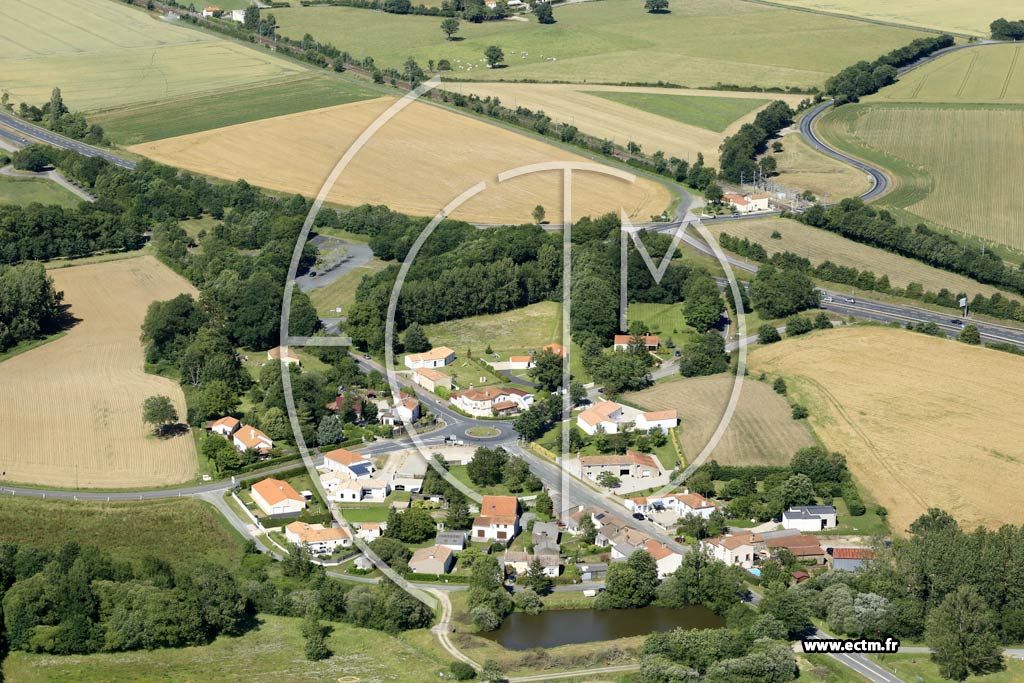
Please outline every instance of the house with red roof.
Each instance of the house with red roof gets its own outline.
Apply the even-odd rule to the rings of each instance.
[[[482,499],[478,516],[473,521],[471,535],[473,541],[499,541],[508,545],[519,532],[519,506],[518,499],[514,496],[506,496],[484,495]]]
[[[253,485],[250,491],[253,500],[256,504],[267,516],[276,517],[295,515],[299,515],[306,506],[306,499],[286,481],[271,478],[267,478]]]
[[[629,350],[633,339],[633,335],[623,334],[614,335],[613,345],[613,349],[617,351],[624,351]],[[659,337],[656,335],[644,335],[642,337],[645,348],[649,351],[656,351],[659,346]]]
[[[659,461],[653,455],[641,453],[628,448],[625,454],[619,454],[595,456],[583,456],[579,458],[581,475],[595,482],[601,473],[607,471],[618,477],[646,478],[659,476],[662,472]]]
[[[324,453],[323,467],[328,471],[341,473],[353,479],[370,479],[376,470],[372,462],[359,453],[344,448],[340,448]]]
[[[273,447],[273,443],[272,439],[260,430],[254,427],[242,424],[238,429],[234,431],[232,437],[235,448],[241,452],[246,452],[251,450],[255,450],[264,454],[270,451]]]
[[[622,406],[612,401],[603,401],[590,406],[577,415],[577,426],[587,434],[593,436],[600,430],[607,434],[614,434],[619,432],[619,423],[624,414]]]
[[[236,418],[230,416],[226,416],[214,421],[207,423],[206,428],[210,431],[225,437],[231,437],[241,426],[241,422]]]
[[[639,414],[635,419],[635,429],[643,431],[648,431],[652,429],[659,429],[667,434],[669,430],[677,427],[679,423],[678,412],[676,409],[664,409],[666,410],[651,411]]]
[[[837,571],[857,571],[866,567],[870,561],[874,559],[875,555],[873,550],[869,548],[857,547],[837,547],[831,549],[832,561],[832,568]]]
[[[526,410],[533,404],[534,395],[520,389],[512,388],[482,387],[467,389],[453,393],[449,399],[452,404],[461,410],[471,415],[482,417],[513,414]]]

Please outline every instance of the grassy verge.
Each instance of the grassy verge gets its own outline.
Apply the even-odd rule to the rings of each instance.
[[[599,90],[586,93],[673,120],[717,132],[722,132],[738,119],[760,107],[769,103],[768,99],[711,97],[688,95]]]
[[[920,683],[943,683],[947,680],[940,676],[937,665],[932,662],[928,654],[897,654],[893,655],[881,655],[873,657],[878,663],[901,678],[906,681],[916,681]],[[966,683],[1016,683],[1024,679],[1024,662],[1010,658],[1005,658],[1006,670],[982,676],[970,676],[966,679]]]
[[[18,344],[4,352],[0,353],[0,362],[4,361],[31,350],[57,340],[66,335],[66,331],[60,331],[41,339],[28,340]]]

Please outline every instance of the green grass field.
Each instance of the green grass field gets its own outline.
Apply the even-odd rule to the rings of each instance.
[[[675,304],[635,303],[628,304],[627,319],[630,323],[637,321],[645,323],[652,332],[661,336],[661,342],[664,346],[670,338],[677,347],[683,346],[686,342],[695,338],[698,334],[696,330],[688,325],[682,312],[683,303],[679,302]]]
[[[448,346],[462,354],[467,347],[471,349],[480,356],[488,345],[496,352],[540,350],[544,345],[551,343],[561,343],[561,306],[554,302],[542,302],[503,313],[477,316],[425,326],[424,330],[433,346]]]
[[[906,681],[916,681],[920,683],[945,683],[947,679],[942,678],[939,674],[937,665],[930,661],[929,655],[919,654],[897,654],[872,657],[879,663],[888,670],[892,671]],[[1005,658],[1006,667],[1003,671],[983,676],[970,676],[965,679],[966,683],[1016,683],[1024,679],[1024,662],[1010,658]]]
[[[355,301],[356,289],[363,277],[370,275],[387,267],[387,263],[373,256],[369,262],[346,273],[330,284],[313,290],[308,293],[313,304],[320,315],[327,317],[337,317],[336,308],[342,308],[342,315],[346,314]]]
[[[69,208],[77,206],[82,200],[78,197],[53,181],[43,178],[15,178],[0,175],[0,204],[10,204],[25,205],[35,202],[48,205],[54,204]]]
[[[91,120],[102,125],[110,138],[119,144],[130,145],[319,108],[349,103],[379,96],[378,92],[352,82],[310,72],[281,83],[259,84],[175,99],[158,103],[126,108],[93,116]]]
[[[722,132],[738,119],[760,107],[769,103],[767,99],[689,96],[682,95],[609,91],[588,91],[587,94],[599,97],[677,121],[717,132]]]
[[[0,25],[0,72],[3,86],[15,104],[24,101],[40,105],[49,100],[52,87],[61,86],[66,104],[74,110],[95,111],[260,83],[279,81],[307,72],[305,68],[254,49],[161,20],[120,3],[103,0],[53,0],[43,3],[26,0],[5,0],[3,21]]]
[[[41,683],[73,680],[82,683],[144,683],[225,681],[251,683],[255,681],[402,681],[421,683],[438,680],[438,670],[447,669],[448,662],[432,644],[432,635],[415,630],[398,636],[336,623],[327,643],[334,656],[319,662],[309,662],[303,657],[302,619],[260,615],[260,626],[239,637],[221,637],[208,646],[124,653],[58,657],[17,652],[8,655],[3,666],[5,680],[26,683]]]
[[[675,3],[668,14],[649,14],[634,0],[607,0],[554,8],[555,24],[544,26],[532,21],[462,22],[458,41],[446,41],[436,17],[402,16],[342,7],[294,7],[274,11],[282,35],[300,39],[307,31],[321,41],[329,41],[357,57],[374,56],[378,65],[399,67],[411,55],[425,67],[429,60],[450,59],[454,77],[476,80],[557,80],[606,83],[666,81],[687,86],[713,86],[718,83],[746,86],[820,86],[829,75],[858,60],[871,58],[911,41],[918,32],[732,0],[705,0],[699,3]],[[488,69],[482,55],[488,45],[499,45],[505,52],[507,68]]]
[[[211,506],[200,501],[185,498],[148,502],[110,502],[40,500],[6,496],[0,499],[0,525],[5,540],[56,550],[65,543],[73,540],[84,546],[95,546],[107,550],[117,559],[135,562],[147,555],[154,555],[175,564],[191,564],[208,560],[229,567],[236,563],[242,548],[242,539]]]

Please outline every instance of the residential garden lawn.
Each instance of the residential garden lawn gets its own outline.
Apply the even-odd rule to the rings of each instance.
[[[50,549],[58,549],[65,543],[73,541],[81,545],[98,547],[110,552],[117,559],[136,563],[149,554],[178,565],[186,565],[209,561],[231,567],[236,563],[242,551],[242,538],[214,508],[201,501],[188,498],[178,498],[156,501],[113,502],[46,500],[21,497],[5,496],[0,499],[0,524],[4,540]]]
[[[336,308],[342,308],[342,315],[346,314],[355,301],[356,297],[356,289],[363,278],[386,268],[388,264],[380,259],[373,257],[365,264],[354,268],[326,286],[315,289],[308,292],[311,301],[319,314],[324,317],[337,317]]]
[[[308,662],[303,655],[304,639],[301,633],[302,619],[260,615],[258,627],[239,637],[220,637],[208,646],[121,653],[61,657],[12,653],[5,660],[3,670],[6,680],[39,683],[73,680],[85,683],[154,683],[172,681],[201,683],[212,680],[245,683],[269,678],[290,681],[327,681],[340,680],[429,682],[438,680],[438,670],[447,669],[449,660],[442,655],[429,632],[412,631],[394,636],[382,632],[335,623],[327,641],[333,657],[319,662]]]
[[[74,208],[83,200],[55,182],[45,178],[13,178],[9,176],[0,175],[0,204],[9,204],[26,205],[34,202],[49,205],[57,205],[67,208]]]
[[[772,217],[761,219],[737,221],[708,226],[715,236],[726,233],[733,237],[746,238],[763,246],[770,255],[785,251],[807,258],[816,266],[826,260],[840,265],[871,271],[877,276],[887,275],[893,287],[905,288],[910,282],[921,284],[926,291],[938,292],[942,287],[954,292],[966,292],[971,297],[979,293],[989,297],[998,290],[990,285],[983,284],[965,276],[938,269],[916,260],[865,244],[858,243],[826,230],[806,225],[792,219]],[[779,232],[780,238],[772,238],[773,232]],[[1002,292],[1003,296],[1018,298],[1014,295]]]
[[[51,0],[43,4],[31,0],[10,0],[4,3],[4,21],[0,29],[0,73],[15,105],[23,101],[40,106],[49,100],[52,87],[61,87],[65,102],[72,110],[94,111],[168,99],[276,80],[281,83],[298,74],[308,73],[308,68],[212,35],[180,26],[119,3],[96,0]]]
[[[635,302],[628,304],[627,319],[629,323],[637,321],[645,323],[652,333],[660,336],[660,342],[663,347],[667,347],[670,340],[679,348],[698,337],[699,333],[693,328],[687,324],[683,312],[683,302],[669,304],[647,303],[639,303]],[[660,349],[659,354],[663,356],[671,353]]]
[[[804,420],[792,420],[788,402],[772,390],[770,384],[750,377],[743,382],[738,405],[721,441],[709,457],[724,465],[786,465],[796,450],[816,443]],[[643,391],[626,395],[625,400],[649,410],[677,408],[680,419],[679,437],[685,459],[692,462],[709,441],[725,411],[735,378],[732,374],[720,374],[707,377],[685,378],[680,377],[660,383]]]
[[[128,145],[187,134],[287,114],[379,97],[380,93],[362,85],[311,71],[299,74],[285,82],[265,84],[245,85],[215,92],[181,97],[176,99],[107,111],[91,117],[89,121],[101,124],[110,139],[122,145]]]
[[[927,0],[904,0],[894,3],[883,0],[774,0],[777,4],[808,9],[828,14],[862,18],[880,22],[891,23],[988,38],[990,33],[989,24],[997,17],[1017,17],[1021,6],[1015,0],[944,0],[940,4]]]
[[[1024,158],[1015,152],[1024,141],[1024,68],[1017,68],[1024,45],[993,45],[966,50],[943,57],[907,75],[905,79],[856,104],[840,107],[819,119],[819,132],[834,145],[887,170],[895,188],[877,202],[881,206],[907,210],[907,222],[917,222],[918,217],[950,232],[1024,251],[1024,233],[1018,228],[1024,217],[1024,205],[1017,200],[1016,178],[1024,174]]]
[[[890,654],[888,655],[871,655],[872,659],[904,680],[928,683],[944,683],[948,680],[940,676],[937,665],[932,662],[928,654]],[[972,675],[965,679],[966,683],[1016,683],[1024,679],[1024,661],[1008,657],[1004,657],[1006,669],[999,672],[982,676]]]
[[[836,528],[821,532],[821,535],[847,535],[884,536],[891,532],[886,518],[877,514],[878,505],[866,504],[867,510],[863,516],[851,516],[843,498],[837,496],[832,503],[836,508],[838,523]],[[866,487],[860,487],[861,491]]]
[[[800,191],[809,190],[817,197],[823,199],[827,197],[830,203],[845,197],[858,195],[870,189],[871,182],[867,175],[849,165],[815,150],[797,133],[785,134],[782,140],[783,152],[769,152],[777,161],[777,174],[773,180],[790,191]]]
[[[708,97],[606,90],[598,90],[587,93],[673,120],[718,132],[722,132],[738,119],[770,103],[771,99],[764,99],[729,97]]]
[[[390,507],[386,502],[379,504],[363,504],[358,507],[348,507],[343,504],[339,506],[340,511],[346,521],[352,523],[375,522],[382,522],[387,520]]]
[[[516,494],[512,494],[507,487],[503,484],[492,486],[478,486],[470,480],[466,465],[454,465],[449,468],[449,472],[458,480],[467,486],[477,491],[483,495],[528,495],[540,491],[526,490],[522,491]]]
[[[463,22],[458,41],[445,41],[436,17],[401,16],[344,7],[297,7],[275,10],[280,34],[299,39],[308,31],[319,40],[341,45],[358,58],[371,54],[379,67],[400,67],[410,55],[425,66],[429,59],[450,59],[453,77],[481,80],[557,80],[594,83],[653,83],[659,80],[685,86],[711,87],[723,83],[744,86],[820,86],[829,75],[860,59],[870,59],[916,38],[918,32],[731,0],[711,0],[695,4],[677,4],[668,14],[651,14],[630,0],[609,0],[555,8],[557,23],[544,26],[532,21]],[[485,47],[498,44],[505,51],[507,68],[488,69],[482,55]]]
[[[844,453],[853,476],[864,484],[874,501],[888,508],[891,531],[902,534],[913,520],[934,506],[946,510],[968,528],[983,525],[993,527],[1024,522],[1024,498],[1016,483],[1024,470],[1024,422],[1007,418],[1024,409],[1023,397],[1011,380],[1024,370],[1024,358],[889,327],[853,326],[818,332],[752,350],[749,359],[750,373],[785,377],[791,397],[809,408],[809,421],[826,448]]]

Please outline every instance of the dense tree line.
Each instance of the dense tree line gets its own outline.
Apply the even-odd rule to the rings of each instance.
[[[18,109],[18,114],[21,118],[42,126],[62,135],[91,144],[100,144],[106,142],[103,128],[97,124],[89,124],[84,115],[78,112],[71,112],[64,103],[60,89],[56,87],[52,90],[51,99],[40,107],[21,102]]]
[[[1024,19],[1013,21],[1008,20],[1003,17],[992,22],[990,26],[992,40],[998,40],[1019,41],[1024,39]]]
[[[955,42],[953,37],[947,34],[937,36],[917,38],[907,45],[893,50],[871,62],[863,60],[844,69],[826,81],[825,92],[833,98],[836,106],[852,102],[857,102],[859,98],[873,93],[896,80],[899,68],[906,66],[939,50],[952,46]]]
[[[53,282],[40,263],[27,263],[13,266],[0,264],[0,353],[22,342],[43,337],[56,331],[60,324],[62,293],[54,289]]]
[[[900,225],[890,212],[870,207],[858,198],[847,198],[827,209],[817,204],[795,217],[800,222],[836,233],[855,241],[879,247],[898,254],[919,260],[933,266],[970,277],[983,283],[995,285],[1016,293],[1024,294],[1024,271],[1004,262],[1000,256],[989,251],[979,251],[968,248],[953,238],[933,230],[921,223],[914,227]]]
[[[733,182],[752,181],[758,169],[755,157],[767,150],[767,142],[781,130],[792,124],[795,113],[786,102],[777,99],[759,112],[752,123],[745,124],[733,135],[725,138],[720,147],[720,177]]]
[[[78,654],[189,646],[209,643],[220,634],[237,635],[252,627],[254,612],[230,572],[218,565],[202,564],[189,571],[176,570],[165,562],[148,556],[138,568],[112,559],[108,553],[71,542],[52,552],[13,543],[0,544],[0,580],[6,641],[11,650],[57,654]]]
[[[808,274],[798,269],[790,268],[778,268],[772,265],[763,265],[758,271],[749,289],[749,301],[754,310],[760,313],[763,319],[771,319],[785,317],[818,306],[818,296],[814,289],[814,285]]]

